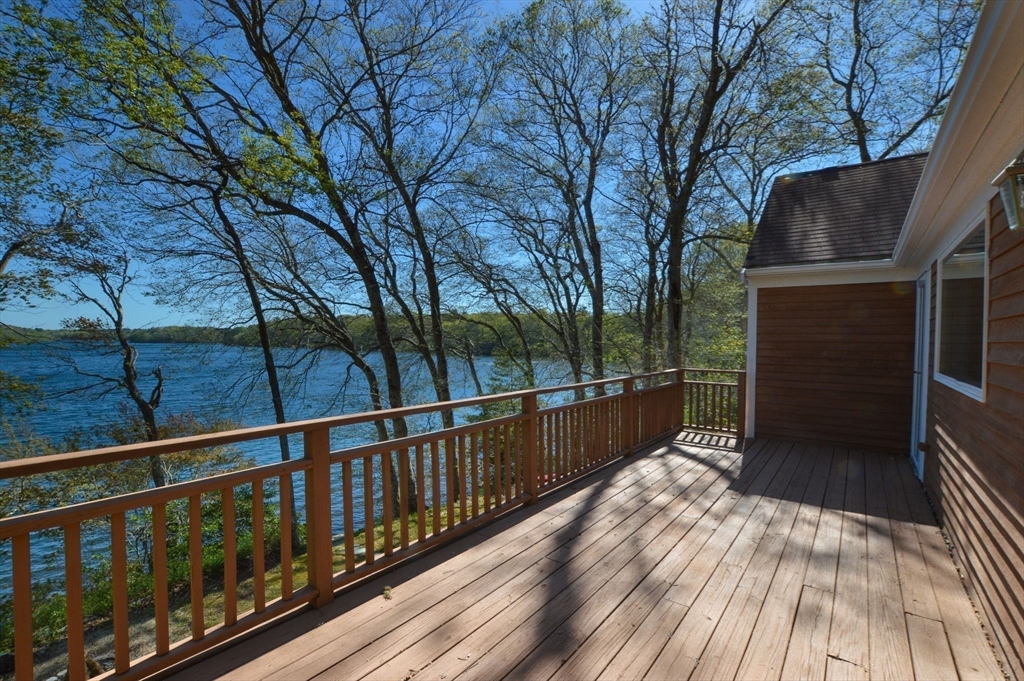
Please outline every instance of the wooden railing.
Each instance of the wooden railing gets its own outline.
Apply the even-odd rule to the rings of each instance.
[[[86,678],[83,612],[82,557],[83,524],[99,520],[109,522],[114,670],[119,678],[141,678],[170,667],[240,633],[309,603],[319,607],[331,602],[338,589],[460,535],[643,446],[680,430],[687,414],[704,428],[713,422],[720,431],[737,417],[706,419],[707,409],[680,408],[692,393],[680,370],[417,406],[0,463],[0,480],[300,433],[303,439],[303,458],[0,520],[0,542],[10,541],[13,575],[15,678],[33,678],[32,533],[57,531],[63,534],[69,681]],[[519,403],[516,413],[456,427],[332,452],[330,430],[355,424],[498,403]],[[155,615],[155,651],[131,660],[126,526],[141,519],[152,532],[153,611]],[[187,511],[191,636],[171,641],[166,526],[169,508]],[[203,533],[203,496],[218,500],[224,530],[216,548],[223,550],[223,611],[213,623],[207,621],[202,554],[212,548]],[[236,517],[239,493],[251,498],[251,572],[253,609],[239,613]],[[266,501],[277,495],[280,594],[268,599],[265,533]],[[305,524],[305,583],[296,583],[292,539],[293,475],[302,475]],[[578,397],[589,390],[595,397],[538,408],[538,397],[571,391]],[[358,528],[354,515],[361,507],[364,527]],[[339,510],[341,533],[333,534]],[[710,394],[701,382],[696,395]]]
[[[687,368],[686,372],[685,387],[683,395],[684,427],[688,429],[736,434],[738,440],[742,442],[745,430],[746,372],[735,370],[721,370],[693,369]],[[708,379],[715,376],[734,377],[734,383]]]

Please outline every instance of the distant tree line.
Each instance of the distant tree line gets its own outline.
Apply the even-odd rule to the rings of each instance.
[[[442,325],[450,337],[459,339],[461,345],[453,348],[453,354],[462,357],[517,357],[523,355],[523,342],[530,347],[534,358],[558,358],[558,348],[548,342],[542,322],[533,316],[523,319],[522,338],[503,315],[495,312],[477,312],[468,314],[442,315]],[[231,346],[256,347],[260,345],[259,328],[254,324],[243,326],[227,327],[175,325],[125,329],[125,336],[134,344],[158,343],[177,344],[221,344]],[[606,315],[608,353],[613,365],[627,372],[638,372],[636,348],[642,343],[633,320],[624,315],[612,313]],[[90,340],[93,332],[85,332],[80,328],[47,329],[0,326],[0,341],[9,344],[53,343],[60,341]],[[327,343],[326,337],[289,319],[268,321],[267,330],[272,346],[278,348],[300,348]],[[346,318],[346,323],[359,347],[373,347],[374,331],[372,319],[365,315]],[[411,332],[402,316],[393,316],[389,318],[391,330],[401,339],[409,338]],[[578,325],[586,331],[592,328],[593,319],[586,310],[579,313]],[[701,329],[696,332],[700,338],[726,335],[724,329]],[[403,340],[395,346],[401,351],[414,352],[416,348]],[[718,351],[731,359],[737,350],[718,347]],[[697,347],[697,357],[706,362],[714,361]],[[722,320],[722,326],[736,325],[740,317]],[[715,321],[706,313],[696,322],[707,323]]]

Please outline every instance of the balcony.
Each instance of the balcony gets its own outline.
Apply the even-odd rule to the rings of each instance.
[[[170,670],[180,679],[414,679],[997,678],[1003,677],[922,492],[904,457],[758,439],[740,450],[744,377],[730,385],[669,372],[602,382],[607,394],[538,408],[537,397],[575,386],[481,399],[522,401],[518,414],[400,440],[331,452],[328,430],[366,414],[288,426],[305,437],[305,459],[0,522],[0,540],[12,538],[17,612],[30,614],[30,531],[63,526],[68,537],[69,613],[75,614],[75,526],[85,518],[108,515],[116,548],[127,511],[152,507],[158,537],[162,506],[186,497],[196,517],[201,493],[220,493],[223,511],[233,521],[235,488],[275,478],[283,502],[291,493],[291,474],[305,475],[309,584],[294,589],[286,518],[282,518],[282,596],[266,599],[261,538],[254,548],[256,608],[238,614],[234,560],[225,560],[224,620],[206,627],[202,578],[192,580],[192,638],[171,645],[167,632],[167,596],[159,587],[167,566],[155,558],[155,653],[131,660],[123,554],[113,557],[115,678],[138,678]],[[383,521],[383,541],[359,535],[352,520],[357,468],[362,468],[364,489],[374,489],[372,456],[387,470],[396,456],[402,509],[367,507],[367,516]],[[198,446],[194,441],[171,441],[122,451],[102,450],[71,455],[78,465]],[[16,618],[17,677],[31,678],[31,632]],[[69,678],[75,678],[84,655],[81,625],[72,615],[68,622]],[[203,443],[277,436],[282,427],[206,436]],[[70,464],[66,459],[19,464],[21,475]],[[203,537],[196,528],[191,544],[194,567],[203,551]],[[341,508],[342,533],[332,538],[333,507]],[[413,478],[420,493],[411,505],[406,491]],[[388,498],[392,483],[386,474],[380,482]]]

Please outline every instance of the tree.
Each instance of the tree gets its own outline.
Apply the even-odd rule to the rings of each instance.
[[[556,249],[566,248],[566,256],[545,257],[547,267],[568,266],[583,285],[590,303],[590,359],[593,379],[605,377],[605,258],[599,205],[615,138],[638,89],[635,42],[636,32],[623,5],[615,0],[535,0],[517,17],[505,21],[496,29],[507,47],[497,99],[490,110],[485,143],[491,155],[500,157],[502,166],[517,166],[528,173],[532,191],[543,191],[547,198],[544,216]],[[570,302],[562,333],[577,335],[575,310]],[[568,340],[570,358],[578,354],[574,340]],[[564,290],[557,300],[567,301]],[[539,235],[536,224],[528,229]]]
[[[127,245],[117,242],[109,235],[87,225],[75,240],[66,240],[50,255],[55,269],[70,288],[72,303],[90,305],[100,315],[94,319],[81,317],[65,320],[64,327],[75,332],[77,339],[92,344],[98,354],[117,357],[120,363],[120,374],[113,375],[82,369],[65,353],[64,358],[80,376],[88,379],[90,383],[74,391],[106,394],[116,391],[123,391],[141,417],[146,441],[156,441],[161,437],[155,414],[163,396],[164,378],[159,364],[147,373],[153,377],[153,385],[146,396],[137,365],[138,352],[128,337],[123,304],[126,293],[135,276]],[[149,473],[154,486],[159,487],[166,485],[166,473],[160,455],[151,455],[149,459]]]
[[[800,11],[805,39],[813,53],[813,65],[824,75],[813,96],[829,105],[821,124],[846,146],[856,149],[861,162],[883,159],[908,149],[927,149],[950,96],[982,4],[976,0],[934,0],[926,3],[915,0],[829,0],[809,4]]]
[[[666,199],[664,230],[667,236],[667,364],[676,368],[683,364],[683,255],[687,240],[686,229],[694,196],[713,159],[730,144],[735,116],[739,109],[733,106],[742,95],[741,75],[745,75],[754,60],[767,57],[762,46],[790,5],[790,0],[774,0],[756,5],[738,0],[700,0],[696,2],[664,0],[657,12],[645,25],[644,62],[652,81],[649,114],[656,123],[655,137],[658,151],[661,183]]]
[[[403,315],[412,336],[408,341],[427,364],[439,402],[451,400],[448,373],[448,350],[443,323],[442,283],[444,263],[438,261],[446,230],[450,228],[443,193],[464,160],[466,141],[492,88],[493,70],[486,60],[478,59],[472,29],[472,3],[467,0],[389,0],[345,2],[339,16],[331,19],[334,34],[327,41],[333,51],[329,59],[314,57],[306,64],[339,118],[347,125],[346,134],[359,141],[365,189],[359,197],[364,230],[374,245],[386,290]],[[451,410],[441,412],[445,428],[455,425]]]

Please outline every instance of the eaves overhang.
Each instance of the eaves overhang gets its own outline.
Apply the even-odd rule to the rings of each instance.
[[[819,263],[751,268],[741,269],[741,280],[751,286],[759,288],[794,286],[909,281],[917,277],[916,270],[899,266],[891,259],[875,259],[862,261]]]
[[[1021,47],[1021,38],[1024,34],[1024,3],[989,0],[984,6],[962,69],[949,101],[949,105],[938,131],[891,259],[895,265],[921,272],[951,246],[977,215],[984,213],[987,202],[996,194],[991,180],[1024,149],[1024,51]]]

